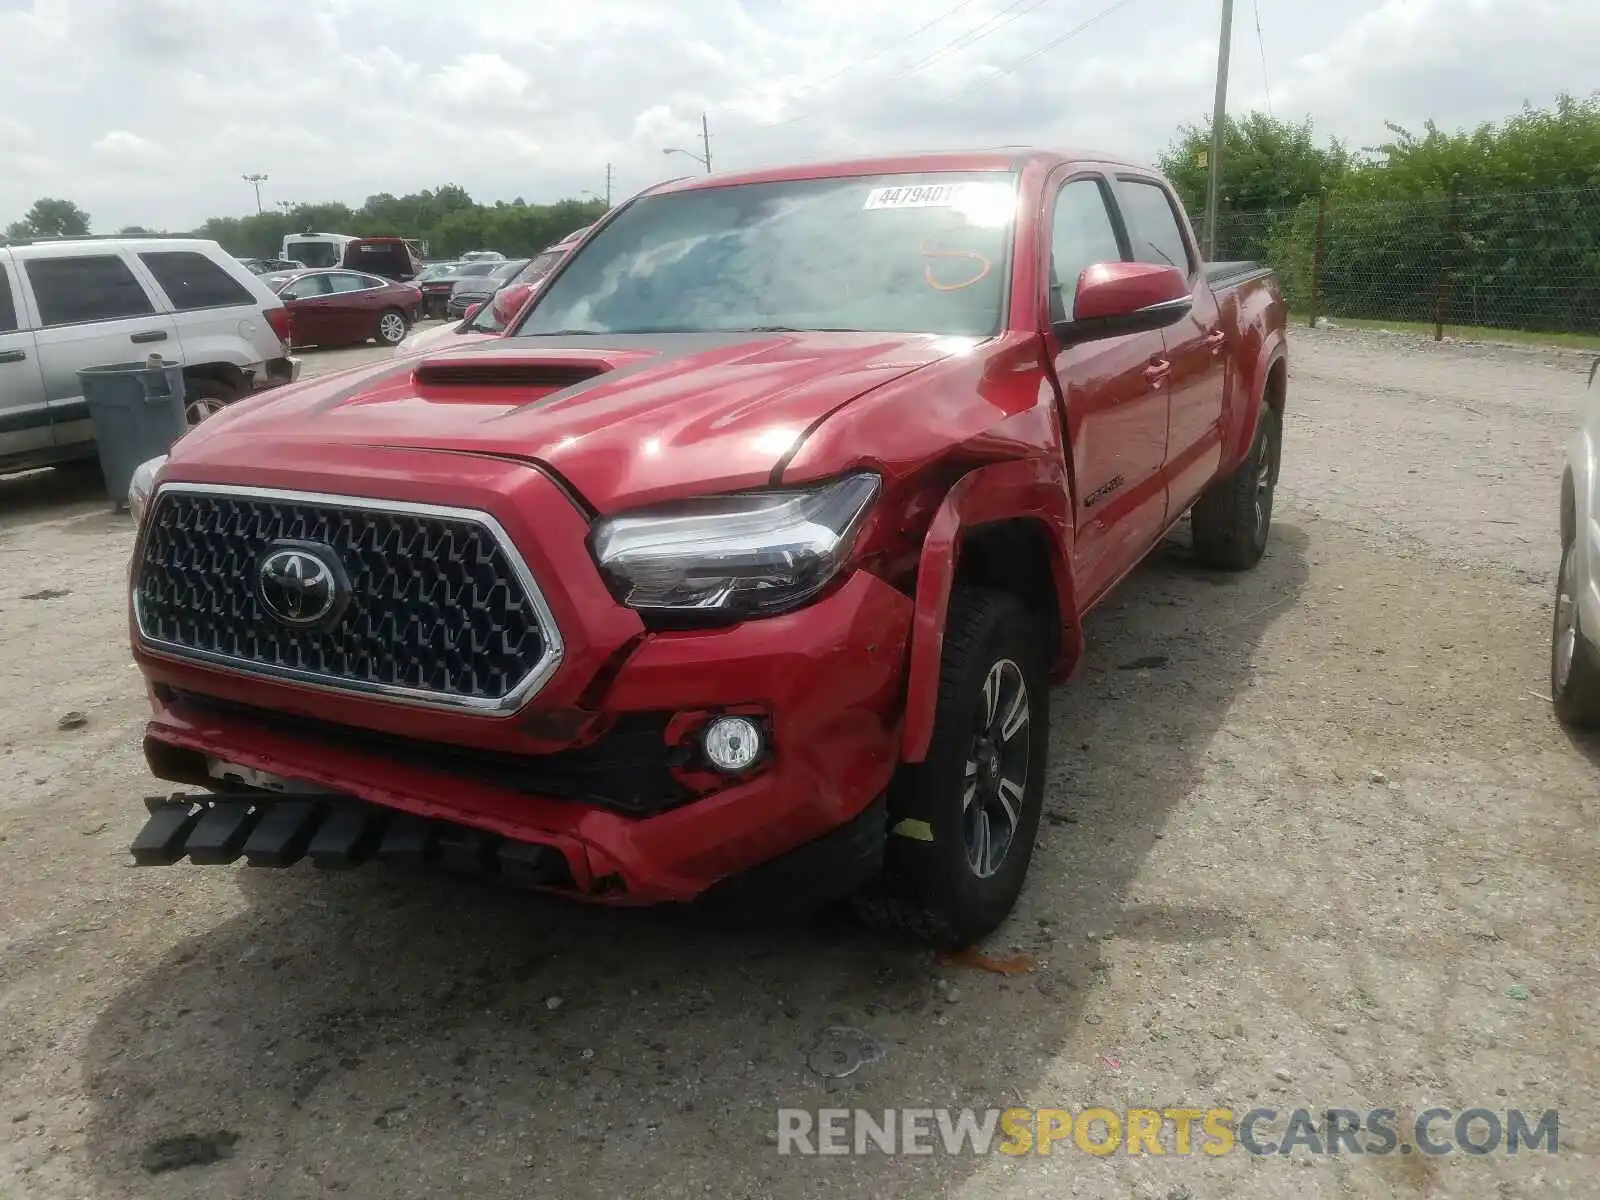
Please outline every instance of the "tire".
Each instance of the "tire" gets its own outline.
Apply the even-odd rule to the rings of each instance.
[[[889,834],[882,873],[854,897],[855,909],[867,924],[952,948],[967,946],[997,929],[1012,911],[1027,876],[1040,818],[1048,750],[1049,702],[1043,632],[1038,617],[1012,595],[984,588],[960,588],[952,596],[944,644],[934,729],[927,760],[903,766],[889,795]],[[1020,710],[1009,698],[1019,682],[1023,693]],[[1025,724],[1015,725],[1017,711],[1025,714]]]
[[[1600,729],[1600,660],[1595,647],[1581,627],[1577,599],[1581,589],[1576,574],[1574,544],[1570,539],[1563,547],[1557,585],[1551,635],[1551,692],[1554,711],[1559,721],[1570,728],[1587,730]]]
[[[208,378],[186,378],[184,382],[185,394],[185,413],[188,424],[194,426],[236,401],[240,394],[238,390],[216,380]]]
[[[1190,510],[1194,555],[1203,566],[1229,570],[1247,570],[1257,565],[1268,545],[1274,496],[1281,465],[1282,428],[1280,415],[1263,402],[1250,452],[1235,471],[1210,485]]]
[[[383,311],[378,318],[375,336],[380,343],[391,347],[399,345],[409,332],[409,324],[403,311],[392,308]]]

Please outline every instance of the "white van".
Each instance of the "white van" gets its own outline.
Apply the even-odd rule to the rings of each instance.
[[[281,258],[301,262],[306,268],[317,269],[337,268],[343,265],[346,248],[358,239],[351,235],[324,233],[306,233],[284,236],[281,248]]]

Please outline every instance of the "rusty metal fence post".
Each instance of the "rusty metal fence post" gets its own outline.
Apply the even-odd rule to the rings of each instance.
[[[1458,238],[1459,212],[1459,175],[1452,175],[1449,187],[1449,203],[1438,275],[1436,281],[1434,300],[1434,341],[1442,341],[1445,316],[1450,294],[1450,285],[1453,274],[1455,249]]]
[[[1309,328],[1315,328],[1319,317],[1321,301],[1321,289],[1325,247],[1325,226],[1327,199],[1327,194],[1325,189],[1318,194],[1311,269],[1309,311]]]

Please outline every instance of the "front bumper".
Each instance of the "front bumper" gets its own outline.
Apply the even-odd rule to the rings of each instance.
[[[800,611],[720,630],[651,634],[607,593],[583,542],[588,526],[547,479],[524,468],[484,464],[482,471],[518,471],[495,512],[542,585],[567,645],[561,667],[529,704],[505,718],[422,710],[370,698],[332,693],[152,653],[135,639],[135,655],[149,682],[154,714],[147,728],[146,757],[157,777],[188,786],[214,787],[213,759],[313,786],[317,791],[559,852],[572,894],[608,903],[682,901],[849,824],[884,791],[896,766],[911,601],[872,575],[857,572],[824,598]],[[759,716],[770,732],[772,755],[758,771],[730,781],[686,760],[683,753],[710,715],[731,710]],[[535,535],[524,513],[540,514]]]

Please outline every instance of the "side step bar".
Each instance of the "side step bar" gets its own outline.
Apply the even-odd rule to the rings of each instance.
[[[348,869],[370,862],[436,866],[478,874],[492,874],[525,886],[567,888],[576,886],[563,853],[552,846],[518,841],[454,823],[425,819],[344,796],[316,797],[268,793],[225,795],[175,793],[144,798],[149,817],[130,847],[136,866],[171,866],[186,857],[196,865],[228,865],[243,858],[250,867],[288,868],[307,858],[319,869]]]

